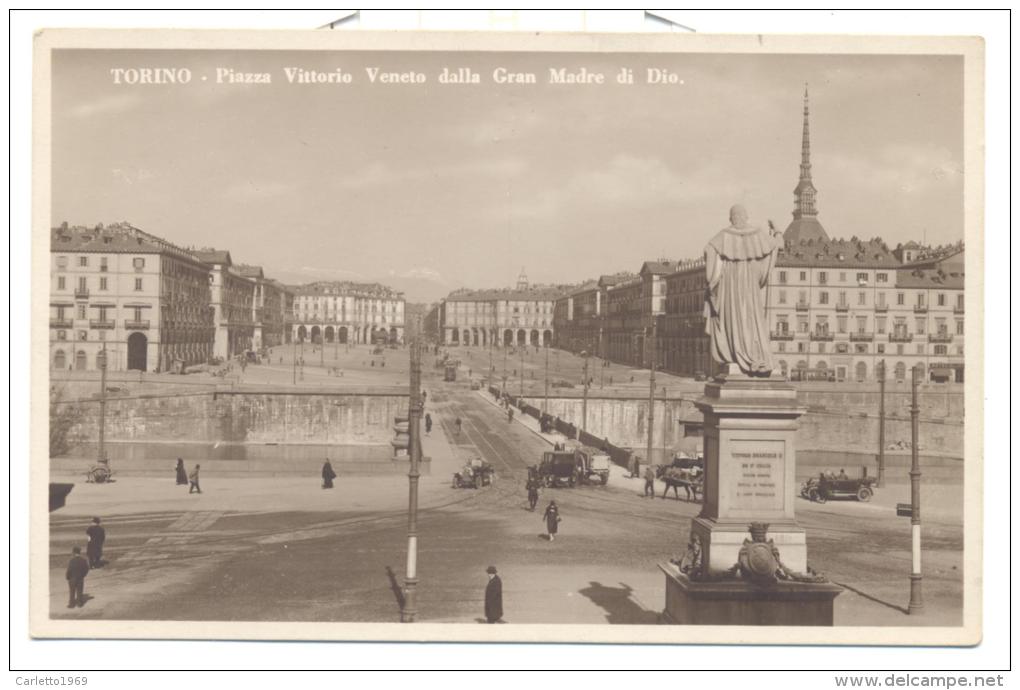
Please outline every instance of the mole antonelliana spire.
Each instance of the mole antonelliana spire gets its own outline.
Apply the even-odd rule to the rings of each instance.
[[[793,220],[784,234],[784,239],[795,244],[805,240],[828,241],[828,235],[817,219],[816,195],[817,191],[813,184],[811,172],[809,109],[809,97],[807,84],[805,84],[803,111],[802,145],[799,181],[794,191],[795,205],[793,212]]]

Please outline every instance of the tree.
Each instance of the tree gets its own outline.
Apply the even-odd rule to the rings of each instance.
[[[82,416],[82,410],[79,405],[65,400],[65,392],[62,387],[52,386],[50,392],[50,407],[49,450],[51,458],[67,453],[70,448],[68,441],[71,429],[78,423]]]

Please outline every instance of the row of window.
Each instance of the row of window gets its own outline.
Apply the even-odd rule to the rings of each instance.
[[[784,334],[791,332],[788,314],[777,314],[776,332]],[[908,335],[906,317],[896,317],[892,323],[894,335]],[[827,333],[829,329],[829,321],[826,315],[816,315],[815,332],[820,333]],[[936,318],[935,323],[936,333],[943,335],[949,335],[949,325],[946,319]],[[913,332],[918,335],[925,335],[927,328],[927,319],[918,317],[915,321]],[[856,317],[856,333],[868,333],[868,316]],[[876,333],[885,335],[888,322],[885,317],[875,317],[875,325]],[[797,332],[806,334],[809,330],[808,316],[797,317]],[[837,333],[848,333],[848,317],[836,317]],[[963,319],[955,319],[955,334],[963,336],[965,332]]]
[[[821,306],[830,304],[830,293],[826,291],[818,291],[818,302]],[[926,307],[926,292],[918,292],[915,299],[914,306],[921,307]],[[947,293],[936,293],[936,306],[943,307],[948,305]],[[846,292],[838,292],[835,304],[839,306],[849,306]],[[867,292],[857,292],[857,306],[867,306]],[[906,306],[906,292],[896,292],[896,306]],[[876,306],[881,307],[886,306],[886,293],[878,291],[876,299]],[[797,295],[799,304],[808,305],[808,291],[800,290]],[[778,290],[778,304],[788,304],[787,290]],[[956,308],[962,309],[964,305],[965,294],[961,293],[956,295]]]
[[[145,257],[133,257],[132,262],[133,268],[137,271],[144,271],[145,263]],[[86,255],[78,255],[77,266],[81,268],[88,268],[90,265],[90,256]],[[67,256],[57,256],[56,261],[58,269],[68,269],[69,261]],[[98,265],[99,271],[103,272],[108,271],[109,264],[108,257],[100,256]]]
[[[860,283],[865,283],[869,281],[869,276],[868,272],[855,272],[855,282]],[[877,283],[887,283],[889,279],[889,272],[876,272],[875,279]],[[819,284],[827,284],[829,276],[828,271],[818,271],[816,275]],[[787,284],[789,272],[784,270],[778,271],[778,284]],[[847,282],[848,272],[842,271],[838,273],[838,282],[843,283]],[[808,282],[808,271],[799,271],[799,282]]]
[[[87,277],[83,276],[79,276],[76,285],[76,290],[80,292],[88,292],[89,288],[89,283]],[[108,277],[100,277],[98,283],[98,290],[103,291],[109,291]],[[67,285],[66,276],[61,275],[57,277],[57,290],[67,290]],[[144,278],[135,278],[134,283],[134,291],[144,291]]]
[[[817,342],[815,346],[815,352],[821,354],[829,352],[837,354],[850,354],[851,350],[849,343],[834,343],[830,350],[827,342]],[[780,340],[777,344],[777,352],[782,353],[790,352],[805,353],[810,353],[810,343],[803,341],[792,343],[789,350],[786,342]],[[950,354],[950,346],[946,344],[934,344],[933,349],[933,356],[946,356]],[[870,347],[868,343],[854,343],[852,349],[854,354],[870,355]],[[926,344],[916,344],[914,348],[914,354],[921,356],[927,356]],[[875,343],[875,354],[886,354],[890,347],[883,343]],[[895,354],[900,355],[908,354],[906,345],[899,343],[894,345]],[[964,356],[964,345],[956,345],[953,350],[957,356]]]
[[[105,322],[110,320],[116,312],[116,307],[105,305],[92,305],[91,309],[95,310],[97,317],[94,321]],[[56,306],[56,319],[60,321],[70,320],[71,307],[65,306]],[[143,315],[146,311],[146,307],[128,307],[131,318],[128,320],[139,321],[143,320]],[[83,304],[78,304],[74,310],[75,316],[79,321],[88,318],[87,306]]]

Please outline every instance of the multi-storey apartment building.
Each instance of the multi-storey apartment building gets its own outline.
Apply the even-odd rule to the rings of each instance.
[[[254,350],[255,323],[253,310],[256,281],[243,275],[243,267],[234,264],[228,250],[203,249],[195,252],[199,260],[211,266],[212,270],[210,284],[212,293],[211,302],[214,312],[215,329],[213,351],[214,356],[221,359],[228,359]]]
[[[237,271],[240,276],[250,281],[252,288],[252,349],[256,351],[291,342],[289,324],[293,308],[293,292],[281,283],[266,277],[261,266],[238,264]]]
[[[210,268],[188,251],[124,223],[89,228],[64,225],[51,230],[50,364],[53,369],[96,370],[98,354],[105,349],[109,370],[171,371],[207,361],[212,353],[213,320],[210,305]]]
[[[402,293],[377,283],[368,284],[343,281],[322,281],[294,287],[293,318],[291,326],[293,337],[296,341],[355,343],[401,342],[404,338],[405,318],[405,301]]]
[[[457,290],[441,301],[440,312],[443,343],[451,345],[506,346],[516,345],[551,346],[554,340],[554,304],[571,286],[530,286],[522,269],[515,288],[487,290]]]

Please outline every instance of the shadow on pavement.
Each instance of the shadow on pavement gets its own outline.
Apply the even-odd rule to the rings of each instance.
[[[607,612],[606,620],[610,624],[657,624],[659,619],[659,612],[645,609],[631,598],[633,591],[632,587],[620,582],[621,587],[609,587],[590,580],[589,587],[579,590],[579,593]]]
[[[866,599],[904,614],[910,615],[908,608],[887,602],[852,586],[843,583],[835,582],[834,583]]]
[[[390,583],[390,588],[394,595],[400,611],[403,611],[405,603],[404,595],[393,570],[390,566],[386,566],[386,573]]]

